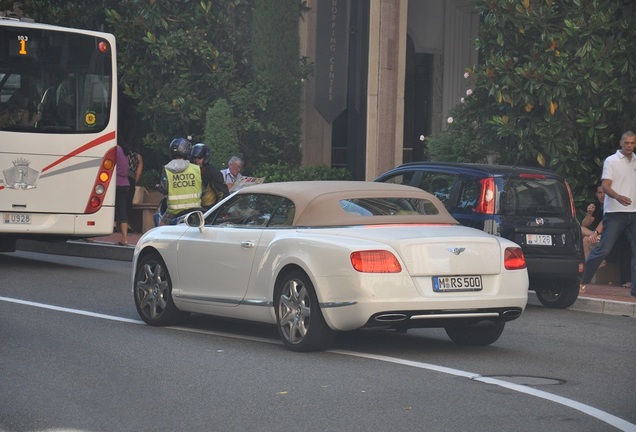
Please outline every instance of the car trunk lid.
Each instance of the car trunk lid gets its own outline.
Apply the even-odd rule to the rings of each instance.
[[[469,275],[496,274],[501,271],[502,253],[499,241],[496,237],[485,236],[480,231],[460,226],[441,226],[433,228],[429,226],[397,226],[389,230],[385,229],[373,231],[372,227],[367,227],[364,232],[364,238],[373,239],[392,246],[399,255],[411,276]]]

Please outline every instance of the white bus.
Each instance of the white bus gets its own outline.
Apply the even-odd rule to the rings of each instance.
[[[65,28],[0,18],[0,251],[14,251],[16,239],[60,240],[106,235],[113,232],[116,181],[115,172],[117,129],[117,83],[115,39],[113,35],[85,30]]]

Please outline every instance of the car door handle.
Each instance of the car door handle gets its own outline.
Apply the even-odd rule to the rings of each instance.
[[[253,248],[254,246],[254,242],[250,241],[245,241],[241,242],[241,247],[246,248]]]

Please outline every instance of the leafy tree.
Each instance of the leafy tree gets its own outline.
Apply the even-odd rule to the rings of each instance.
[[[207,119],[205,131],[205,141],[211,149],[213,165],[221,169],[225,168],[230,157],[235,156],[243,157],[239,147],[239,143],[237,133],[238,128],[231,107],[225,99],[218,99],[207,112]]]
[[[300,57],[300,40],[298,26],[303,4],[297,0],[254,0],[254,6],[250,55],[251,61],[250,67],[254,82],[253,89],[258,89],[263,109],[253,111],[255,121],[252,128],[246,131],[247,143],[250,155],[261,163],[276,163],[281,160],[296,166],[300,161],[300,84],[303,72]]]
[[[179,136],[203,137],[207,109],[211,103],[240,84],[245,77],[241,65],[245,63],[244,49],[247,35],[244,30],[251,2],[238,0],[169,1],[123,0],[106,11],[107,19],[118,39],[118,51],[120,66],[122,72],[121,81],[124,93],[138,102],[138,109],[149,122],[153,134],[146,137],[163,150],[172,138]]]
[[[19,10],[18,16],[23,16],[34,19],[37,22],[61,26],[68,26],[86,29],[95,30],[108,31],[106,26],[104,10],[106,5],[116,3],[114,0],[106,0],[103,2],[97,2],[90,0],[76,0],[68,2],[52,2],[49,0],[24,0],[20,1],[10,0],[0,0],[0,10]]]
[[[482,19],[477,45],[481,62],[467,73],[473,93],[451,112],[452,121],[442,134],[429,140],[429,149],[433,158],[449,160],[470,155],[475,160],[490,158],[502,163],[546,166],[565,176],[575,190],[578,199],[582,199],[591,185],[598,181],[603,158],[616,151],[621,132],[634,125],[636,118],[636,57],[636,28],[634,24],[634,8],[622,0],[476,0]],[[459,152],[451,146],[455,143],[481,148],[481,152]]]
[[[122,118],[138,128],[144,128],[144,148],[156,150],[148,162],[165,160],[167,144],[176,136],[192,136],[194,141],[203,141],[208,110],[217,100],[224,99],[229,103],[233,119],[226,117],[228,124],[222,125],[215,119],[215,127],[237,136],[240,151],[245,157],[247,164],[285,160],[293,165],[299,162],[300,121],[299,82],[307,67],[299,68],[299,45],[298,22],[304,2],[296,0],[193,0],[130,0],[95,2],[84,0],[53,2],[46,0],[24,0],[24,10],[39,21],[66,26],[109,31],[117,37],[121,92],[128,98],[120,98],[128,105]],[[140,116],[131,116],[130,105]]]

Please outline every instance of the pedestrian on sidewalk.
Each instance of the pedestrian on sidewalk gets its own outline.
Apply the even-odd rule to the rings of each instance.
[[[243,166],[244,162],[240,157],[236,156],[232,156],[228,162],[228,168],[221,170],[226,184],[230,192],[235,182],[243,177],[241,173]]]
[[[585,269],[582,280],[580,291],[584,292],[586,286],[591,280],[599,267],[621,236],[627,236],[632,251],[631,268],[631,281],[636,280],[636,157],[634,153],[636,146],[636,133],[627,130],[621,137],[619,150],[604,161],[602,175],[602,186],[605,193],[604,204],[603,231],[599,246],[591,251],[585,263]],[[630,295],[636,298],[636,285],[632,284]]]
[[[143,159],[136,142],[127,144],[129,145],[125,148],[128,161],[128,171],[129,189],[127,199],[127,212],[130,219],[133,214],[133,199],[136,191],[136,187],[139,183],[143,169]],[[129,230],[132,231],[132,228],[129,222]]]
[[[586,259],[589,255],[591,249],[597,246],[601,238],[602,228],[604,193],[602,186],[602,184],[598,184],[595,195],[596,197],[596,202],[588,205],[586,209],[586,214],[581,223],[581,230],[583,237],[584,254]]]
[[[115,221],[119,226],[121,234],[121,240],[117,243],[121,246],[128,246],[128,230],[129,216],[127,210],[127,198],[129,189],[128,170],[128,160],[121,145],[116,145],[116,186],[115,209]]]

